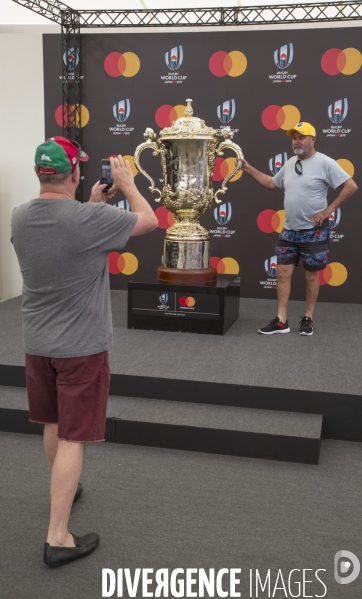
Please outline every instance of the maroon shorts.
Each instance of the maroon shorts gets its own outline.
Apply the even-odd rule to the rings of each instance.
[[[82,442],[91,442],[104,441],[105,423],[110,381],[110,373],[108,361],[108,351],[88,356],[67,358],[52,358],[25,354],[25,360],[26,382],[31,422],[44,423],[58,423],[58,438],[69,441]]]

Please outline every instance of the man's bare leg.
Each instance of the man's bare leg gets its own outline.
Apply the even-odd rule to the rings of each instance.
[[[306,310],[305,315],[313,319],[313,314],[316,303],[318,296],[320,284],[319,271],[309,271],[305,269],[306,287]]]
[[[291,280],[294,270],[294,264],[290,265],[277,265],[277,288],[278,308],[278,312],[277,316],[282,323],[285,323],[287,319],[287,313],[288,303],[290,295],[291,289]]]
[[[44,424],[44,447],[47,460],[50,471],[51,473],[58,446],[58,440],[57,436],[58,432],[58,423],[52,424]]]
[[[51,510],[47,541],[52,546],[75,547],[73,536],[68,532],[68,522],[73,501],[81,473],[83,462],[85,443],[70,442],[63,440],[58,440],[58,447],[53,465],[51,477]]]

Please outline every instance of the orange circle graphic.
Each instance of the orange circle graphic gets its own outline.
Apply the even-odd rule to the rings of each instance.
[[[119,272],[123,272],[124,268],[125,268],[126,262],[124,256],[121,254],[120,254],[117,260],[117,266],[119,270]]]
[[[327,264],[326,268],[322,271],[320,271],[320,285],[328,284],[332,286],[339,286],[345,283],[348,277],[348,272],[346,268],[343,264],[336,262],[332,262],[334,263]]]
[[[136,75],[140,69],[140,60],[138,56],[134,53],[132,52],[126,52],[123,56],[125,60],[126,65],[125,68],[121,74],[126,77],[132,77]]]
[[[346,159],[340,158],[342,159],[337,159],[336,161],[346,173],[352,177],[354,176],[354,172],[355,172],[354,166],[352,162]]]
[[[123,254],[122,254],[124,261],[124,265],[121,271],[124,275],[131,275],[135,273],[138,268],[138,261],[135,255],[131,253],[127,252]]]
[[[247,58],[242,52],[238,51],[233,51],[228,54],[231,60],[231,67],[228,69],[227,74],[232,77],[237,77],[242,75],[245,71],[247,67]]]
[[[108,256],[108,260],[109,272],[116,275],[122,273],[125,275],[129,275],[134,274],[138,268],[138,261],[135,255],[131,253],[127,252],[121,254],[118,252],[110,252]]]
[[[218,274],[229,274],[238,275],[240,268],[238,262],[234,259],[230,257],[226,257],[222,259],[215,257],[211,257],[211,266],[216,268]]]
[[[138,171],[134,163],[134,157],[131,155],[123,155],[122,157],[124,162],[127,161],[128,161],[131,168],[132,173],[134,177],[138,174]]]
[[[119,76],[123,74],[126,69],[127,63],[126,65],[126,60],[125,55],[121,54],[120,54],[117,62],[118,74],[117,76]]]

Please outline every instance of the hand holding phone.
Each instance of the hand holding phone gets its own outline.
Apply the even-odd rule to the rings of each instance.
[[[113,177],[110,162],[111,161],[104,159],[101,160],[101,165],[100,184],[107,184],[107,188],[106,186],[103,191],[105,192],[109,190],[113,185]]]

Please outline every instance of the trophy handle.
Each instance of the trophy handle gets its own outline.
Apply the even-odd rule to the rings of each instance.
[[[134,156],[134,162],[138,170],[150,181],[151,185],[149,188],[152,193],[158,193],[159,197],[154,199],[156,202],[160,202],[162,193],[159,189],[155,187],[154,181],[151,177],[141,166],[139,160],[140,155],[143,150],[148,148],[153,149],[153,155],[156,156],[162,151],[157,142],[153,141],[156,137],[156,135],[152,129],[147,128],[144,134],[144,138],[147,139],[145,143],[141,144],[136,148]]]
[[[217,197],[220,194],[224,195],[227,190],[226,183],[241,169],[244,158],[243,153],[241,149],[238,145],[231,141],[233,134],[230,127],[226,127],[221,130],[221,134],[222,134],[225,140],[218,146],[217,153],[218,156],[222,156],[224,154],[223,150],[227,148],[234,150],[237,156],[236,166],[234,170],[223,180],[221,188],[215,193],[214,198],[216,203],[219,204],[223,201]]]

